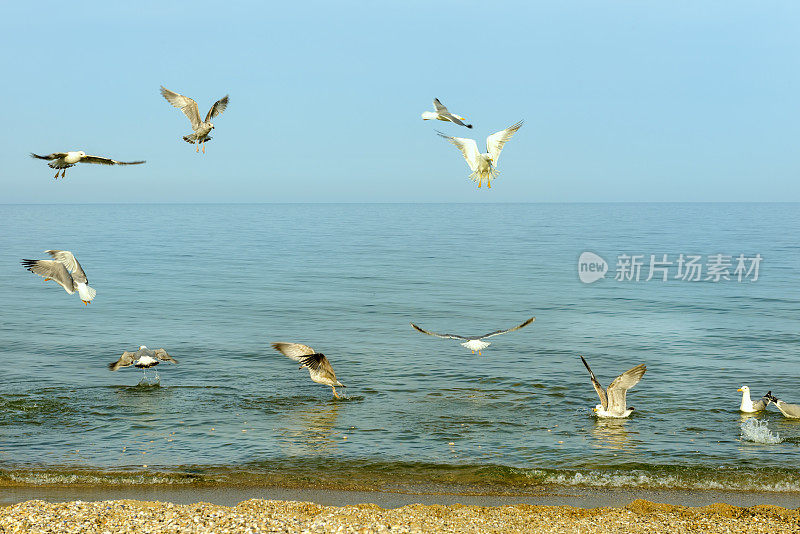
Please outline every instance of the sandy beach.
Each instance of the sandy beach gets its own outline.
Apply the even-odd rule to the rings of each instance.
[[[173,533],[183,532],[210,533],[247,532],[372,533],[395,532],[406,533],[439,532],[486,533],[501,532],[713,532],[787,533],[800,531],[800,511],[773,506],[762,505],[745,508],[722,504],[693,508],[636,500],[623,507],[586,509],[567,506],[512,505],[495,507],[423,505],[417,504],[388,510],[372,504],[337,507],[297,501],[275,501],[252,499],[231,507],[202,503],[188,505],[127,500],[89,502],[77,501],[57,503],[34,500],[0,508],[0,533],[71,533],[78,532],[119,533]]]

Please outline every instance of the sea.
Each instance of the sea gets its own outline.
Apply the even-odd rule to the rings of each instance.
[[[719,203],[521,204],[172,204],[0,205],[0,282],[4,295],[0,309],[0,486],[97,485],[191,486],[260,485],[369,491],[522,493],[574,487],[754,491],[800,494],[800,420],[786,419],[772,406],[760,414],[740,415],[741,386],[748,385],[756,399],[768,391],[789,402],[800,403],[800,204]],[[19,260],[47,258],[46,249],[71,250],[98,294],[90,305],[24,269]],[[598,419],[591,410],[599,401],[579,356],[585,358],[604,387],[623,371],[644,362],[648,371],[627,396],[635,411],[628,419]],[[344,387],[341,400],[269,345],[276,341],[304,343],[327,356]],[[144,372],[131,367],[112,372],[107,364],[142,345],[166,349],[178,362]],[[455,340],[426,336],[411,328],[411,321],[430,331],[474,335],[515,326],[531,316],[534,324],[495,338],[479,356]]]

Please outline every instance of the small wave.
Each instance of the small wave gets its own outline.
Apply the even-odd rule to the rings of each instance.
[[[753,418],[749,418],[741,424],[741,439],[756,443],[769,444],[777,444],[783,441],[777,432],[774,434],[770,432],[767,422],[758,420]]]

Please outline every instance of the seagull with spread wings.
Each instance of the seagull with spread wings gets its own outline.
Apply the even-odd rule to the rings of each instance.
[[[186,142],[195,144],[197,148],[195,152],[199,152],[201,146],[204,154],[205,150],[204,144],[212,138],[208,135],[215,127],[211,120],[224,112],[229,102],[229,96],[227,95],[215,102],[206,115],[205,120],[201,120],[197,104],[195,100],[167,89],[161,85],[161,95],[171,104],[182,111],[190,121],[194,133],[182,137]]]
[[[61,178],[65,178],[66,169],[74,166],[78,163],[87,163],[107,165],[136,165],[145,163],[144,160],[128,162],[119,161],[104,157],[89,155],[82,151],[71,151],[67,152],[58,152],[43,156],[31,153],[31,157],[44,160],[49,160],[48,166],[57,170],[54,179],[58,178],[59,173],[61,173]]]
[[[435,110],[434,112],[428,111],[423,112],[422,115],[423,120],[439,120],[447,122],[451,122],[458,125],[464,126],[469,129],[473,128],[472,124],[465,124],[466,119],[461,116],[453,114],[440,102],[438,98],[434,98],[433,102]]]
[[[77,291],[83,303],[87,306],[95,296],[97,291],[88,286],[88,280],[81,266],[75,257],[70,251],[54,250],[47,250],[43,251],[51,256],[54,260],[38,260],[24,259],[20,262],[24,267],[35,274],[44,277],[45,281],[54,281],[63,287],[69,294],[73,294]]]
[[[484,178],[487,182],[487,187],[491,188],[490,180],[495,179],[499,173],[496,167],[503,147],[522,126],[524,121],[519,122],[501,131],[488,136],[486,140],[487,152],[480,154],[476,141],[471,139],[447,136],[441,132],[436,132],[461,151],[468,165],[472,172],[469,176],[473,182],[478,182],[479,189]]]
[[[331,365],[329,361],[325,355],[317,352],[312,348],[306,345],[296,343],[272,342],[272,347],[289,358],[301,364],[299,369],[306,368],[309,370],[311,380],[317,383],[332,387],[334,397],[340,398],[334,387],[347,387],[338,381]]]
[[[580,358],[590,374],[592,383],[600,399],[601,403],[592,408],[598,417],[611,418],[627,418],[634,410],[634,406],[628,407],[626,403],[626,396],[627,390],[633,387],[640,381],[646,370],[646,366],[643,363],[636,366],[617,377],[605,391],[596,378],[585,359],[581,355]]]
[[[800,419],[800,405],[788,403],[781,400],[776,397],[770,391],[766,394],[766,398],[778,408],[785,417],[795,419]]]
[[[132,365],[143,370],[144,378],[146,378],[146,369],[154,367],[163,361],[175,364],[179,362],[172,357],[162,348],[152,350],[148,349],[145,345],[141,345],[136,352],[125,351],[117,361],[108,364],[109,370],[116,371],[121,368],[130,366]],[[160,379],[156,370],[156,380]]]
[[[474,353],[477,351],[480,356],[482,351],[492,343],[483,341],[483,339],[511,332],[522,328],[535,321],[535,317],[531,317],[524,322],[514,327],[503,330],[497,330],[481,336],[464,336],[453,334],[439,333],[428,331],[411,322],[411,325],[414,329],[422,333],[436,337],[447,339],[456,339],[467,340],[460,344]]]

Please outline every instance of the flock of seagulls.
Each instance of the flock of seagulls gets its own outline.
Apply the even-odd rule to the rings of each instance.
[[[755,401],[751,399],[749,386],[744,385],[737,390],[742,393],[742,398],[740,406],[740,411],[744,413],[755,413],[763,411],[771,404],[774,404],[785,417],[793,419],[800,419],[800,405],[787,403],[774,396],[771,391],[767,392],[763,397]]]

